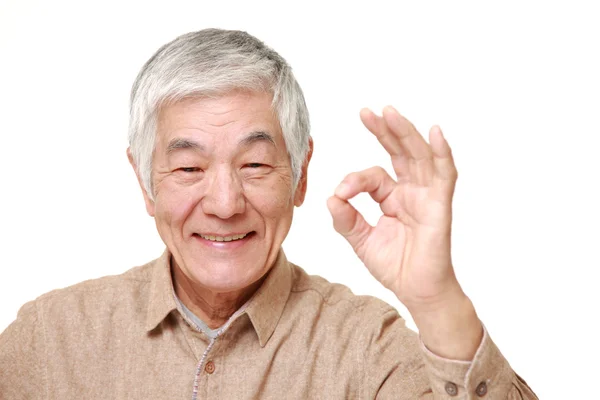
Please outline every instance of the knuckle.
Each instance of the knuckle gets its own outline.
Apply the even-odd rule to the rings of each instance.
[[[458,170],[454,167],[453,167],[450,172],[450,175],[451,179],[456,180],[458,179],[459,173],[458,175]]]

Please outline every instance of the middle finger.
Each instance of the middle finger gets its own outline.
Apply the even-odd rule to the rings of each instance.
[[[392,106],[388,106],[383,109],[383,119],[389,128],[390,133],[394,135],[401,144],[404,151],[407,156],[418,161],[432,160],[432,152],[430,147],[421,134],[417,130],[412,123],[402,116]]]

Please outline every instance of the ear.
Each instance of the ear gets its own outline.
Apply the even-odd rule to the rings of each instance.
[[[294,204],[297,208],[302,205],[304,201],[307,189],[307,174],[308,166],[312,156],[313,150],[313,141],[312,137],[309,137],[309,150],[306,157],[302,167],[301,174],[295,193],[294,198]]]
[[[147,192],[142,182],[137,166],[134,161],[131,153],[130,148],[127,148],[127,156],[130,163],[133,168],[137,178],[140,187],[142,191],[145,203],[146,209],[148,213],[151,217],[154,217],[155,211],[155,204],[153,200],[149,197]]]

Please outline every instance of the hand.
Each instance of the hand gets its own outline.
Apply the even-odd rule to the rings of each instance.
[[[450,147],[444,138],[439,127],[435,126],[429,132],[430,146],[410,122],[389,106],[383,110],[383,118],[366,109],[361,111],[362,122],[376,137],[390,155],[396,179],[392,179],[382,167],[375,167],[348,175],[337,188],[334,196],[328,200],[328,206],[332,215],[335,229],[345,237],[374,277],[394,293],[409,308],[434,305],[450,293],[455,293],[459,287],[452,268],[450,245],[451,241],[452,201],[457,174]],[[383,213],[375,227],[370,226],[363,217],[348,201],[360,192],[368,192],[379,205]]]
[[[482,326],[470,301],[462,291],[453,271],[451,256],[452,201],[457,175],[450,147],[437,126],[431,127],[428,144],[411,123],[390,106],[383,109],[383,118],[364,108],[360,115],[363,123],[376,137],[390,155],[396,177],[395,181],[381,166],[349,174],[335,190],[335,195],[328,199],[328,207],[332,215],[335,229],[345,237],[373,276],[396,295],[411,313],[427,347],[441,356],[457,359],[469,359],[474,355],[482,336]],[[360,213],[348,201],[361,192],[368,192],[379,205],[383,213],[375,227],[368,224]]]

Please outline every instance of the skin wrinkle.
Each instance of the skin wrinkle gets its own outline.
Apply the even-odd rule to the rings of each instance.
[[[210,320],[226,320],[240,307],[238,303],[244,304],[260,286],[266,277],[261,278],[254,284],[249,287],[245,296],[239,299],[222,299],[217,296],[210,298],[199,291],[182,275],[179,269],[175,269],[173,276],[175,289],[176,293],[186,292],[187,294],[192,293],[193,298],[198,302],[199,307],[201,307]],[[209,328],[213,329],[217,328],[221,325],[217,325]]]
[[[218,98],[188,98],[164,107],[159,115],[153,174],[155,193],[154,202],[145,195],[147,212],[154,217],[159,234],[172,253],[171,262],[176,293],[185,306],[212,328],[220,327],[257,290],[276,258],[282,242],[290,229],[294,206],[302,205],[306,188],[306,173],[310,152],[303,167],[303,177],[294,193],[291,165],[279,123],[271,108],[272,96],[266,93],[233,92]],[[243,246],[236,250],[218,251],[205,244],[198,234],[207,233],[222,236],[252,232]]]

